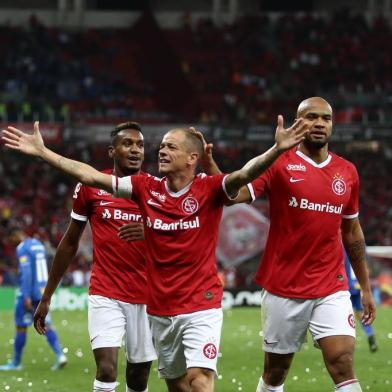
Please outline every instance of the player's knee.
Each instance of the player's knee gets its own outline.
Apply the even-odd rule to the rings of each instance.
[[[328,358],[327,363],[328,368],[334,380],[340,380],[342,379],[353,378],[353,354],[348,351],[337,352],[333,357]]]
[[[97,380],[105,382],[112,382],[116,381],[117,377],[117,368],[115,364],[110,361],[105,360],[101,361],[97,364],[97,377],[96,375]]]
[[[189,370],[188,368],[188,377],[192,392],[212,392],[214,383],[214,373],[212,370],[200,368]]]

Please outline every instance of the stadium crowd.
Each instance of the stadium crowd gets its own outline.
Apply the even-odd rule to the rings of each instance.
[[[177,64],[193,90],[189,95],[192,105],[198,108],[199,120],[205,123],[264,123],[279,112],[293,112],[297,102],[311,91],[334,102],[336,122],[382,122],[391,120],[391,107],[392,79],[389,71],[392,63],[391,51],[385,50],[392,37],[392,32],[388,22],[381,16],[368,23],[363,16],[341,11],[337,14],[326,16],[284,14],[278,17],[267,16],[241,18],[231,25],[217,26],[210,18],[191,25],[189,20],[179,29],[158,29],[159,38],[168,48],[160,66],[165,70],[165,60],[172,67]],[[85,32],[68,32],[45,27],[33,15],[26,29],[4,26],[0,28],[0,52],[5,60],[0,66],[0,119],[13,121],[22,118],[28,121],[35,117],[44,120],[74,120],[90,118],[132,118],[141,120],[172,119],[178,114],[166,111],[157,99],[157,86],[143,73],[148,67],[137,54],[147,50],[143,36],[137,35],[145,23],[150,32],[153,28],[143,19],[139,24],[128,29],[92,29]],[[196,121],[192,115],[184,121]],[[172,80],[173,89],[179,81]]]

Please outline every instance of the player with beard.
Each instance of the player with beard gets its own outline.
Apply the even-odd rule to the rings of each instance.
[[[240,188],[255,179],[285,151],[301,142],[309,128],[301,117],[288,129],[283,128],[283,117],[279,115],[275,138],[276,144],[263,154],[252,159],[241,169],[227,175],[221,174],[210,176],[202,174],[196,175],[196,168],[204,153],[202,141],[189,129],[173,129],[166,133],[160,145],[158,158],[159,170],[165,177],[161,178],[141,176],[119,177],[100,173],[88,165],[62,157],[45,147],[38,129],[38,123],[34,123],[34,135],[29,135],[9,126],[3,137],[7,147],[30,155],[39,156],[55,167],[91,186],[97,186],[111,192],[117,197],[131,197],[139,206],[143,216],[146,242],[148,293],[147,310],[152,327],[154,342],[158,356],[159,375],[166,380],[169,392],[213,392],[222,323],[222,286],[218,277],[215,254],[219,225],[224,203],[237,196]]]
[[[73,206],[70,223],[58,247],[43,296],[34,316],[34,325],[39,333],[45,333],[45,318],[48,312],[52,295],[77,252],[80,238],[89,220],[93,236],[93,258],[88,301],[88,326],[91,344],[96,364],[96,377],[93,388],[93,392],[114,391],[116,387],[118,352],[124,336],[127,359],[126,372],[127,391],[147,391],[147,384],[151,363],[156,357],[146,312],[147,292],[146,267],[145,256],[146,252],[140,210],[136,203],[128,199],[113,198],[111,194],[95,187],[86,186],[78,183],[73,194]],[[120,177],[132,175],[148,176],[140,170],[144,157],[144,138],[139,124],[132,122],[117,125],[111,133],[111,143],[109,147],[109,156],[113,161],[113,168],[102,172]]]
[[[316,346],[321,349],[326,367],[334,382],[336,392],[355,392],[362,390],[354,374],[353,359],[355,340],[355,322],[343,262],[342,239],[351,264],[362,290],[363,322],[368,325],[374,321],[376,310],[371,291],[365,255],[365,241],[358,217],[359,180],[355,165],[328,151],[328,145],[332,132],[332,108],[327,101],[319,97],[312,97],[301,102],[297,111],[297,118],[302,120],[309,126],[309,132],[299,146],[287,151],[263,174],[245,188],[235,202],[254,201],[263,191],[268,195],[270,206],[270,229],[262,261],[255,279],[264,289],[262,295],[264,370],[256,392],[283,391],[283,385],[294,356],[306,339],[307,329],[311,334]]]

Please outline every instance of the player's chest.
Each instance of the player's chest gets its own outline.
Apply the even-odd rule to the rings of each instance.
[[[196,227],[200,227],[202,221],[208,220],[213,210],[211,207],[211,200],[207,195],[200,192],[195,192],[191,191],[181,195],[172,195],[165,190],[157,189],[151,189],[145,193],[142,205],[143,213],[146,217],[148,227],[154,227],[154,222],[162,222],[176,225],[183,228],[192,226]],[[184,225],[180,222],[186,222]]]
[[[280,189],[282,193],[289,197],[294,197],[298,199],[305,199],[314,202],[327,202],[345,205],[350,198],[353,182],[351,174],[343,169],[336,168],[332,166],[322,168],[313,166],[309,164],[305,165],[301,163],[287,165],[280,171],[276,182],[275,191]]]
[[[94,220],[99,221],[101,224],[106,222],[109,223],[113,223],[142,222],[142,216],[139,208],[137,204],[131,200],[127,199],[113,198],[110,194],[104,193],[101,191],[92,196],[90,201],[91,209],[91,214]]]

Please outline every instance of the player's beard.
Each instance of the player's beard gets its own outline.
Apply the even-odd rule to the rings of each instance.
[[[311,140],[306,138],[303,142],[303,143],[307,149],[312,150],[317,150],[321,149],[328,144],[330,138],[329,137],[323,140]]]

